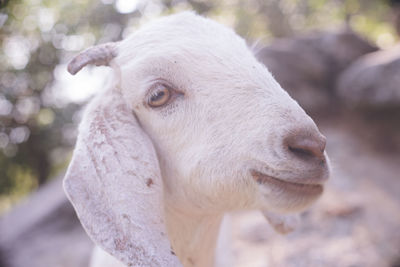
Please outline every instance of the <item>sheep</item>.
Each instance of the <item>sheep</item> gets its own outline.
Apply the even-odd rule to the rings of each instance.
[[[324,184],[329,176],[329,164],[325,149],[326,140],[310,117],[280,86],[265,67],[257,61],[243,39],[232,30],[214,21],[189,12],[185,12],[161,18],[143,27],[122,41],[95,46],[80,53],[69,64],[68,69],[73,75],[87,65],[106,65],[113,69],[112,81],[88,104],[80,126],[76,146],[64,180],[64,189],[87,233],[99,248],[96,253],[108,259],[110,265],[133,266],[214,266],[215,250],[220,223],[225,213],[235,210],[261,209],[278,230],[287,231],[282,220],[274,215],[302,211],[322,195]],[[102,266],[97,260],[93,265]]]

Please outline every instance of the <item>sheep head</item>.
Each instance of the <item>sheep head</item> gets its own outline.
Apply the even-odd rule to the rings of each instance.
[[[312,120],[302,109],[280,86],[264,66],[257,61],[242,39],[231,30],[217,23],[190,13],[184,13],[160,19],[144,27],[126,39],[116,44],[89,49],[72,61],[71,72],[76,72],[86,64],[110,64],[115,71],[114,84],[91,102],[81,125],[76,149],[65,180],[65,189],[89,235],[106,250],[127,264],[137,264],[145,266],[179,266],[177,260],[171,255],[164,222],[164,207],[169,206],[199,214],[215,214],[237,209],[260,209],[275,212],[290,212],[305,209],[320,196],[329,171],[325,149],[325,140]]]

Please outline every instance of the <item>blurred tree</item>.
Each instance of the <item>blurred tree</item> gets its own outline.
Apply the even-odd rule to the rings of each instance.
[[[0,54],[1,61],[0,70],[0,150],[0,196],[8,196],[13,200],[46,182],[57,169],[64,168],[74,139],[73,130],[75,128],[73,120],[75,111],[79,109],[79,104],[73,103],[59,104],[54,96],[55,92],[51,89],[57,81],[54,69],[68,57],[71,52],[80,50],[88,46],[93,45],[96,40],[107,41],[121,39],[120,25],[124,25],[126,16],[117,13],[112,6],[88,0],[71,2],[59,1],[41,1],[15,0],[9,2],[2,11],[0,15],[0,44],[3,49]]]

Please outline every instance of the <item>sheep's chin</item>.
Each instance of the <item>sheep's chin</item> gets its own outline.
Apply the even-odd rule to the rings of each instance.
[[[297,212],[306,209],[320,197],[323,192],[323,185],[318,183],[306,183],[292,182],[267,175],[256,171],[251,172],[253,178],[257,183],[260,189],[261,193],[268,203],[270,208],[278,212]]]

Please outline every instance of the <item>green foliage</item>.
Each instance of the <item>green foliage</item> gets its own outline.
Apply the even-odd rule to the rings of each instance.
[[[80,105],[74,103],[58,104],[51,89],[57,82],[54,71],[55,67],[64,61],[68,54],[93,44],[107,24],[98,23],[97,12],[98,4],[93,1],[37,1],[19,0],[9,2],[0,15],[3,19],[0,36],[0,44],[3,49],[0,53],[1,62],[0,67],[0,181],[0,203],[0,211],[6,207],[5,203],[9,204],[47,181],[61,166],[65,167],[75,138],[71,133],[71,129],[75,129],[73,117]],[[124,23],[118,15],[116,23]],[[73,44],[78,41],[80,45]]]

